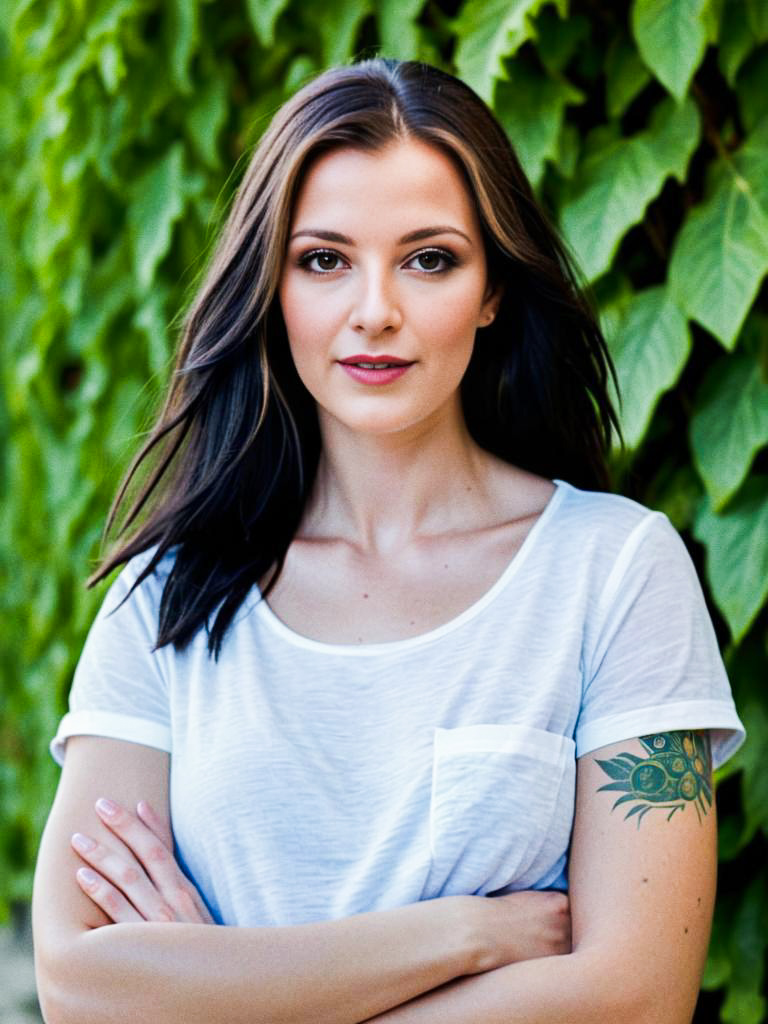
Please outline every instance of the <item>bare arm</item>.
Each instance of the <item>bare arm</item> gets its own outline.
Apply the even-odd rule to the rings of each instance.
[[[570,867],[570,890],[573,927],[573,952],[565,956],[514,963],[478,976],[456,980],[433,992],[375,1018],[376,1024],[466,1024],[598,1024],[613,1020],[628,1024],[688,1024],[693,1014],[708,944],[715,891],[716,853],[715,809],[705,796],[712,783],[707,738],[704,748],[694,749],[687,776],[668,788],[669,799],[652,803],[641,789],[655,784],[653,756],[639,740],[618,743],[579,760],[576,816]],[[632,757],[645,763],[646,779],[640,774],[629,771]],[[664,736],[696,743],[690,733],[668,733]]]
[[[74,874],[83,865],[69,844],[73,832],[88,833],[101,845],[128,856],[130,852],[99,819],[93,808],[98,797],[106,795],[130,808],[144,798],[156,808],[165,824],[168,838],[168,755],[141,745],[91,737],[77,737],[69,741],[65,767],[41,845],[35,882],[33,913],[39,995],[47,1022],[57,1024],[153,1019],[188,1024],[210,1024],[211,1020],[253,1024],[254,1020],[300,1024],[354,1024],[409,1001],[466,973],[490,969],[520,957],[520,946],[515,947],[513,905],[508,898],[490,901],[474,897],[453,897],[326,922],[275,928],[230,928],[188,923],[110,923],[120,890],[110,887],[105,913],[77,885]]]

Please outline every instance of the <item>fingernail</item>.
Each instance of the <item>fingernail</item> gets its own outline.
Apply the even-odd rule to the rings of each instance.
[[[91,838],[79,833],[75,833],[72,837],[72,844],[79,853],[87,853],[93,850],[96,846],[96,842]]]
[[[137,810],[140,815],[145,816],[151,817],[153,814],[152,808],[150,806],[145,800],[140,800],[137,806]]]
[[[95,805],[97,810],[110,817],[114,816],[118,810],[118,806],[112,800],[105,798],[99,798]]]
[[[97,885],[99,880],[95,872],[85,866],[77,870],[77,875],[84,884],[89,887],[93,887]]]

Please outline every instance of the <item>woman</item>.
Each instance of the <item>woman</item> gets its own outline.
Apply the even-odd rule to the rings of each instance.
[[[154,465],[124,524],[139,524],[95,576],[126,563],[90,633],[53,751],[65,768],[40,851],[33,905],[41,1002],[50,1020],[390,1022],[690,1020],[707,943],[714,892],[715,828],[710,769],[733,751],[743,736],[699,585],[684,546],[664,515],[604,490],[613,413],[606,391],[609,360],[602,336],[502,131],[483,103],[461,82],[425,65],[378,59],[324,73],[281,108],[254,155],[200,294],[188,314],[168,401],[137,466]]]

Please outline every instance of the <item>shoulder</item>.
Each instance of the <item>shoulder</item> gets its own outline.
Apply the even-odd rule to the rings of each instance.
[[[611,533],[628,534],[651,516],[667,518],[662,512],[652,509],[633,499],[617,493],[583,489],[563,480],[556,479],[558,490],[563,492],[562,500],[570,521],[585,528],[608,529]]]
[[[611,566],[620,561],[629,561],[641,551],[650,552],[657,549],[670,550],[679,555],[685,552],[685,544],[666,514],[620,494],[582,489],[562,480],[556,480],[558,489],[552,501],[557,503],[557,514],[553,516],[554,528],[565,538],[572,549],[580,551],[591,560]]]

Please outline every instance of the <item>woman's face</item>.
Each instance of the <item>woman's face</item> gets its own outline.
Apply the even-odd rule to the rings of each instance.
[[[458,389],[472,353],[476,329],[491,322],[501,295],[490,292],[481,230],[473,203],[459,171],[443,152],[419,141],[396,142],[374,153],[345,148],[320,156],[310,167],[297,196],[278,293],[291,350],[299,376],[316,401],[321,422],[328,416],[356,432],[387,434],[461,415]]]

